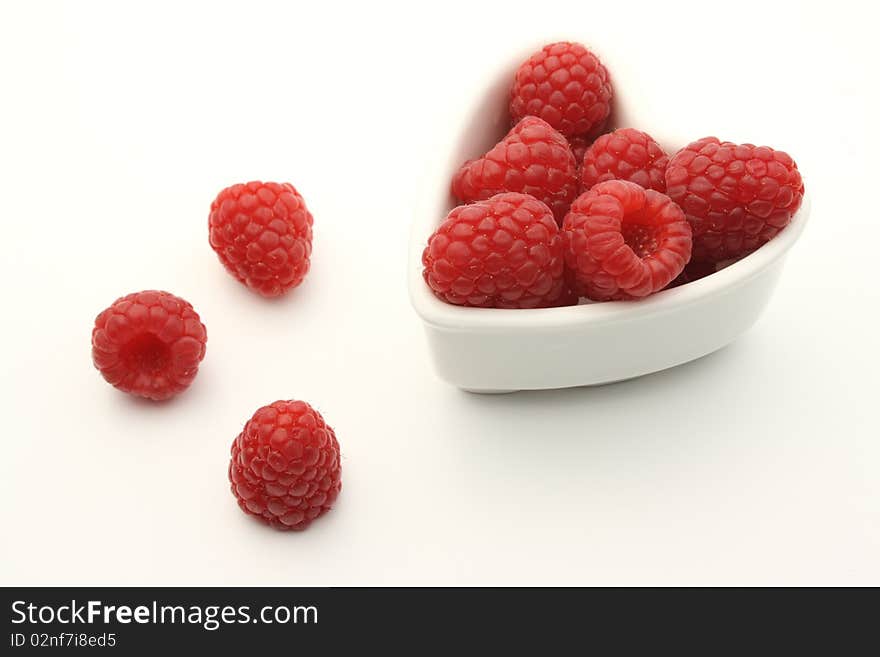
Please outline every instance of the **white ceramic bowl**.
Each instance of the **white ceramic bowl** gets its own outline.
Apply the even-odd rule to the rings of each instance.
[[[515,66],[526,57],[527,53],[498,70],[483,94],[471,107],[453,109],[447,131],[438,133],[438,158],[424,179],[428,185],[421,194],[411,238],[408,276],[411,302],[424,323],[429,346],[438,375],[455,386],[473,392],[499,392],[595,385],[637,377],[700,358],[732,342],[757,320],[772,295],[789,249],[800,237],[809,216],[809,198],[781,234],[749,256],[708,277],[637,301],[599,303],[559,308],[523,310],[465,308],[448,304],[435,297],[422,278],[421,254],[431,234],[455,203],[448,190],[452,174],[463,161],[486,152],[508,128],[507,95]],[[612,118],[613,125],[639,127],[647,130],[671,153],[689,141],[668,130],[634,119],[618,89],[620,81],[614,78],[616,103]],[[693,140],[706,135],[689,135]]]

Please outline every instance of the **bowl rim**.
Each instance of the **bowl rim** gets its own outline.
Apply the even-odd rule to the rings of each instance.
[[[421,256],[430,235],[455,202],[446,184],[438,188],[437,181],[448,181],[460,162],[450,156],[455,146],[463,146],[463,134],[455,134],[453,140],[441,141],[442,135],[435,135],[436,142],[429,152],[440,153],[443,146],[447,147],[445,154],[426,164],[417,198],[414,220],[410,230],[408,284],[410,301],[416,312],[427,325],[450,331],[508,330],[565,329],[590,326],[602,323],[634,320],[679,309],[699,302],[707,297],[731,292],[755,277],[781,259],[802,234],[810,214],[811,200],[807,192],[790,223],[773,238],[755,251],[725,268],[699,280],[659,292],[640,300],[591,303],[562,307],[535,309],[501,309],[464,307],[443,302],[432,293],[423,278]],[[458,118],[456,129],[463,133],[468,123],[479,119],[478,109],[489,93],[492,84],[486,86],[486,94],[467,108],[457,105],[453,112]],[[510,78],[518,59],[496,69],[496,85]]]

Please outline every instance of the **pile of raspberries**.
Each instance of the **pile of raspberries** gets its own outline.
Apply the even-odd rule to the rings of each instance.
[[[424,279],[437,298],[461,306],[518,309],[576,305],[581,298],[594,302],[641,299],[659,291],[702,278],[758,249],[787,225],[800,206],[805,189],[795,162],[785,153],[768,147],[724,142],[714,137],[699,138],[670,157],[649,134],[629,126],[605,132],[614,96],[608,71],[595,54],[579,43],[561,42],[545,46],[518,67],[510,89],[509,108],[512,127],[505,137],[481,157],[465,162],[453,176],[451,187],[454,197],[463,204],[453,209],[429,239],[422,258]]]

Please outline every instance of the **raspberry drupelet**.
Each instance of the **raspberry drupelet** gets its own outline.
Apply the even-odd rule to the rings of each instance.
[[[801,204],[804,193],[804,185],[796,164],[788,154],[768,147],[722,142],[713,136],[692,143],[675,154],[668,164],[665,176],[668,194],[684,211],[693,230],[693,262],[719,263],[743,257],[771,239],[789,223]]]
[[[275,402],[257,410],[233,442],[228,472],[232,492],[242,510],[277,529],[286,530],[301,530],[307,528],[312,521],[330,510],[341,489],[341,472],[340,449],[333,429],[327,425],[320,413],[303,401],[289,400]]]
[[[528,195],[516,193],[501,193],[487,200],[454,208],[430,238],[422,256],[424,279],[437,297],[451,304],[492,308],[531,308],[569,305],[577,301],[566,288],[563,273],[562,237],[551,211],[545,204]]]
[[[187,301],[163,291],[144,291],[121,297],[97,316],[92,333],[92,357],[95,366],[109,383],[124,392],[154,400],[170,399],[190,386],[198,371],[199,364],[205,356],[207,336],[205,327],[195,310]]]
[[[233,276],[252,290],[266,297],[277,297],[300,284],[309,270],[312,245],[312,231],[313,219],[302,197],[291,184],[255,181],[229,187],[221,191],[211,205],[209,220],[209,241],[222,263]]]
[[[563,224],[564,251],[571,287],[579,294],[595,301],[639,299],[663,289],[682,272],[691,255],[691,230],[680,208],[665,195],[654,190],[647,190],[631,182],[614,180],[600,183],[576,199]]]

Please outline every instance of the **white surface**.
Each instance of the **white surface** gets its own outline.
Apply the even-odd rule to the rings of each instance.
[[[466,391],[491,393],[552,389],[619,382],[689,362],[728,345],[756,322],[774,291],[787,254],[805,229],[811,205],[807,197],[787,230],[754,253],[711,277],[654,295],[637,303],[617,302],[533,310],[481,309],[459,307],[440,301],[424,282],[422,256],[427,240],[454,204],[447,185],[429,183],[421,188],[411,231],[408,275],[410,300],[425,325],[428,343],[438,377]],[[433,166],[428,167],[428,181],[450,180],[463,162],[481,156],[491,142],[506,131],[506,110],[513,69],[537,47],[529,38],[529,45],[515,55],[500,52],[493,60],[481,62],[485,91],[476,94],[471,102],[455,101],[453,116],[434,131]],[[623,103],[617,102],[613,127],[638,126],[659,141],[678,149],[677,135],[685,131],[681,126],[666,127],[655,123],[647,101],[631,92]],[[638,88],[634,81],[618,74],[614,83],[622,89]],[[611,47],[599,36],[590,43],[600,53]],[[617,70],[616,60],[604,58],[609,70]]]
[[[622,18],[607,5],[541,3],[541,16],[468,3],[409,9],[370,3],[365,7],[267,5],[101,4],[12,2],[0,9],[0,171],[4,249],[3,339],[0,580],[4,584],[593,584],[603,583],[880,584],[880,446],[877,413],[877,153],[876,20],[857,3],[803,4],[738,3],[727,24],[712,4],[653,3]],[[405,284],[407,239],[420,166],[434,156],[424,137],[444,120],[436,101],[477,93],[476,62],[525,39],[589,38],[600,30],[656,109],[658,121],[690,126],[690,133],[766,143],[790,151],[800,165],[814,202],[810,227],[791,253],[776,293],[761,321],[734,345],[692,364],[613,386],[490,397],[464,394],[435,378]],[[337,508],[302,535],[273,532],[242,516],[229,493],[225,472],[230,442],[256,406],[286,396],[307,398],[327,416],[342,443],[344,486]],[[106,385],[89,363],[89,334],[94,315],[120,294],[149,287],[167,288],[193,302],[208,326],[209,352],[190,392],[164,407],[133,401]],[[206,242],[209,201],[224,184],[255,178],[292,180],[316,217],[313,269],[302,288],[276,304],[253,296],[224,272]]]

